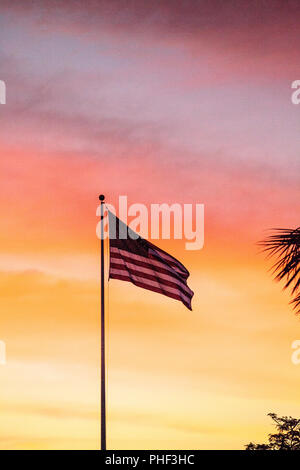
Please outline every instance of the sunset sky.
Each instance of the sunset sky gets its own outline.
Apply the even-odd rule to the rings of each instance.
[[[118,195],[128,195],[128,203],[203,203],[205,207],[205,245],[201,251],[185,251],[185,241],[155,241],[158,245],[181,260],[191,273],[189,284],[195,293],[192,313],[175,300],[111,279],[107,292],[108,384],[108,449],[240,449],[251,440],[261,442],[272,429],[267,412],[300,417],[299,397],[300,367],[291,363],[291,343],[300,337],[300,319],[293,314],[289,293],[272,281],[269,263],[255,245],[273,227],[296,227],[300,225],[300,107],[291,103],[291,83],[299,77],[299,3],[291,1],[153,1],[141,0],[91,1],[1,1],[0,8],[0,79],[7,83],[7,105],[0,105],[0,313],[0,339],[6,342],[7,364],[0,367],[0,449],[98,449],[100,444],[100,244],[96,237],[98,195],[104,192],[107,202],[117,204]]]

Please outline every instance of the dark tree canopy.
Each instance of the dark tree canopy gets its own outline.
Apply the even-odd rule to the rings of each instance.
[[[275,278],[278,281],[284,280],[285,282],[284,288],[291,287],[292,295],[294,296],[292,302],[297,313],[300,313],[300,227],[293,229],[276,229],[275,233],[259,243],[259,244],[268,255],[277,259],[273,267]]]
[[[251,442],[245,446],[247,450],[300,450],[300,419],[296,419],[289,416],[278,417],[275,413],[269,413],[268,416],[270,416],[274,422],[277,432],[273,434],[269,434],[268,439],[269,442],[266,444],[256,444]]]

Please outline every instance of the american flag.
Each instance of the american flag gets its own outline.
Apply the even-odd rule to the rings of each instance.
[[[108,211],[109,218],[110,248],[110,257],[109,278],[117,279],[130,282],[139,287],[150,290],[181,301],[188,309],[192,310],[191,305],[191,300],[194,294],[187,284],[189,273],[185,267],[176,259],[150,242],[144,239],[132,230],[112,213]]]

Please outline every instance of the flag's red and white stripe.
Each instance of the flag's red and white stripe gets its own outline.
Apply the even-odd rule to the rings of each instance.
[[[173,257],[151,243],[139,237],[133,240],[129,237],[130,230],[127,226],[128,239],[122,239],[118,238],[119,229],[121,224],[124,232],[124,224],[117,218],[113,215],[109,213],[110,221],[117,225],[116,236],[110,240],[110,262],[109,277],[112,278],[131,282],[137,286],[160,293],[169,297],[182,301],[187,308],[191,309],[191,300],[194,294],[192,290],[187,286],[187,280],[189,273],[183,265]]]

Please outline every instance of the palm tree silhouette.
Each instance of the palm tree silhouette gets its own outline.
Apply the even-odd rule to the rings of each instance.
[[[284,280],[285,282],[284,289],[290,287],[292,288],[291,292],[294,297],[291,302],[293,304],[297,314],[300,313],[300,237],[300,227],[293,229],[284,229],[280,228],[274,229],[275,233],[258,243],[263,248],[263,252],[267,252],[268,258],[274,257],[278,259],[273,266],[272,269],[276,281]]]

